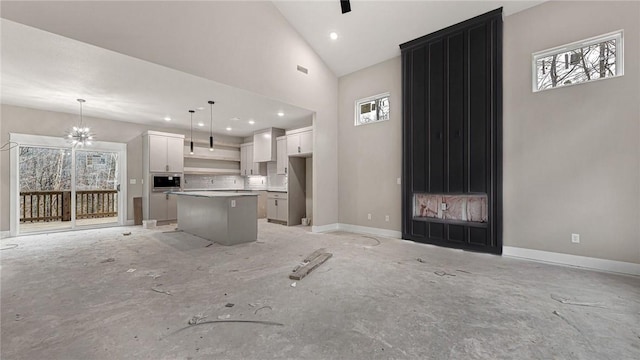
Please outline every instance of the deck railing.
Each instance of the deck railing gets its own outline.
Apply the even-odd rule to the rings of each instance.
[[[30,222],[71,221],[71,191],[30,191],[20,193],[20,223]],[[81,191],[76,191],[76,219],[97,218],[117,216],[118,202],[117,190],[83,190]]]

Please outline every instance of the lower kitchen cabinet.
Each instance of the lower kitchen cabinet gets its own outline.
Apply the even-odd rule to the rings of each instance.
[[[288,220],[288,197],[286,193],[274,192],[267,192],[267,219],[270,221],[274,221],[281,222],[286,224]]]
[[[165,194],[161,192],[150,193],[149,204],[149,219],[160,221],[177,220],[177,200],[176,196],[172,196]]]

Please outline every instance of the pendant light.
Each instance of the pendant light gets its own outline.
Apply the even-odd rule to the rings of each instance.
[[[193,110],[189,110],[189,111],[191,118],[191,127],[190,125],[191,133],[190,150],[190,154],[192,155],[194,154],[194,150],[193,133],[193,115],[195,111]]]
[[[85,101],[84,99],[77,99],[80,105],[80,119],[79,126],[74,126],[71,131],[67,134],[67,138],[71,141],[72,145],[76,146],[80,146],[91,145],[91,140],[93,140],[93,134],[90,133],[90,129],[83,124],[83,117],[82,106]]]
[[[210,104],[211,112],[210,132],[209,144],[210,146],[209,151],[214,151],[213,143],[212,126],[213,122],[212,113],[212,109],[213,105],[215,102],[211,100],[207,102]]]

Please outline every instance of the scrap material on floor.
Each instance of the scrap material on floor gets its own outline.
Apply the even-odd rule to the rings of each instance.
[[[380,247],[372,239],[346,232],[311,234],[303,227],[287,227],[260,220],[258,242],[224,246],[184,233],[168,225],[146,230],[142,226],[108,228],[0,239],[2,266],[0,290],[1,342],[0,359],[424,359],[639,359],[640,349],[640,278],[436,247],[377,236]],[[334,255],[300,282],[288,278],[293,265],[319,249]]]
[[[301,280],[315,269],[332,257],[332,253],[326,253],[324,249],[320,249],[315,251],[304,259],[302,263],[292,271],[292,272],[289,276],[290,279],[295,280]]]

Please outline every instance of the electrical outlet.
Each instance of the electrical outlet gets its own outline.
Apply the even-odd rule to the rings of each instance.
[[[385,217],[385,221],[388,222],[389,222],[390,218],[389,215],[386,215]]]
[[[445,203],[441,203],[441,210],[447,210],[447,204]]]
[[[580,243],[580,235],[575,233],[572,233],[571,235],[571,239],[572,243]]]
[[[134,178],[132,179],[130,179],[130,184],[135,185],[137,182],[138,181]]]
[[[399,176],[397,179],[397,184],[400,185],[401,183],[401,179]]]
[[[236,200],[231,200],[231,207],[234,208],[236,207]]]
[[[372,219],[372,215],[369,213],[367,216],[368,220],[371,220]]]

